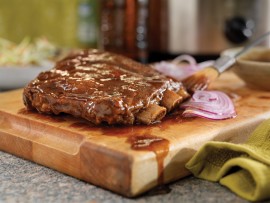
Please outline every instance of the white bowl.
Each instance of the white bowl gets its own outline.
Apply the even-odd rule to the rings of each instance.
[[[232,66],[232,70],[245,82],[248,87],[255,89],[259,89],[263,90],[270,91],[270,48],[264,47],[256,47],[252,48],[248,51],[240,56],[236,58],[236,64]],[[234,48],[228,49],[222,52],[221,55],[226,55],[233,56],[243,48],[241,47],[236,47],[238,48]]]
[[[40,72],[45,71],[53,67],[49,65],[47,66],[26,66],[24,67],[16,66],[0,67],[0,90],[9,90],[13,89],[22,88],[23,87],[37,76]]]
[[[236,65],[234,66],[234,70],[237,75],[242,79],[244,80],[247,85],[248,86],[252,88],[265,90],[270,91],[270,48],[262,47],[256,47],[251,49],[251,50],[239,57],[237,59]]]

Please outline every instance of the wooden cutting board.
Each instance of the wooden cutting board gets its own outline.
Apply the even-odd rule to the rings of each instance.
[[[233,119],[215,121],[199,118],[191,118],[185,119],[180,116],[172,116],[157,124],[150,126],[116,127],[96,127],[83,120],[64,115],[54,116],[43,115],[25,110],[22,100],[22,90],[13,91],[0,94],[0,149],[4,151],[35,162],[123,195],[131,197],[138,195],[160,184],[167,183],[185,176],[189,174],[184,165],[201,145],[210,140],[226,141],[236,143],[240,143],[244,141],[261,121],[270,117],[270,93],[246,88],[243,82],[232,73],[225,73],[211,88],[226,91],[234,100],[238,116]]]

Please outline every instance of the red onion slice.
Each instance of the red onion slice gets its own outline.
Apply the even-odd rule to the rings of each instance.
[[[158,71],[177,80],[181,81],[186,78],[190,76],[196,72],[197,71],[209,66],[213,65],[214,62],[212,61],[206,61],[201,63],[197,63],[195,59],[192,56],[188,55],[181,55],[177,57],[171,62],[168,62],[162,61],[154,65],[154,68]],[[188,63],[183,63],[183,62],[187,62]]]
[[[190,110],[192,109],[186,109],[183,113],[182,115],[185,117],[194,117],[198,116],[199,117],[211,119],[216,120],[222,120],[236,117],[236,114],[232,114],[229,116],[224,114],[224,115],[213,114],[213,113],[208,112],[200,110],[194,110],[196,109]]]
[[[188,65],[184,65],[176,64],[168,62],[163,61],[155,65],[154,68],[158,71],[164,74],[165,75],[173,78],[180,81],[189,76],[193,74],[194,72],[193,68],[190,68],[192,67]]]
[[[178,64],[186,61],[190,67],[191,68],[195,70],[196,70],[196,67],[197,63],[195,59],[196,58],[191,57],[193,56],[187,55],[181,55],[177,57],[171,62],[177,64]]]
[[[188,117],[198,116],[211,119],[215,119],[215,120],[231,118],[235,117],[236,115],[235,109],[232,101],[225,93],[218,91],[195,91],[191,99],[188,101],[182,104],[180,107],[185,109],[183,113],[183,116]]]

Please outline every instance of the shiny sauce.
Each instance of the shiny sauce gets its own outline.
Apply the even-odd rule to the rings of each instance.
[[[131,144],[131,149],[141,151],[149,151],[154,152],[156,157],[158,170],[158,185],[163,184],[164,180],[164,161],[169,151],[169,147],[170,143],[167,139],[156,136],[145,134],[144,135],[136,136],[132,136],[127,139],[127,142]]]
[[[65,115],[66,114],[59,115],[55,115],[41,114],[34,110],[28,110],[25,108],[23,108],[18,111],[18,114],[25,115],[32,117],[35,119],[37,119],[50,122],[58,123],[65,122],[67,121],[69,116]]]
[[[270,96],[260,96],[257,98],[262,99],[270,99]]]
[[[76,118],[67,114],[51,115],[41,114],[34,110],[28,110],[25,108],[23,108],[18,111],[18,114],[25,115],[29,116],[35,119],[53,123],[66,122],[70,123],[69,128],[72,128],[82,132],[100,132],[104,136],[111,136],[115,137],[124,138],[125,142],[129,144],[131,149],[137,151],[141,151],[152,152],[155,154],[155,158],[157,162],[157,169],[158,177],[157,181],[159,185],[164,184],[164,161],[169,152],[170,144],[169,140],[155,134],[153,130],[158,128],[161,132],[166,130],[172,127],[176,124],[186,122],[192,122],[195,118],[184,118],[181,116],[181,112],[174,112],[174,114],[167,115],[163,120],[163,121],[149,126],[141,125],[135,125],[131,126],[119,125],[112,126],[106,125],[96,125],[92,124],[84,119]]]
[[[176,91],[181,87],[181,83],[172,80],[157,72],[149,66],[140,64],[136,62],[118,55],[113,54],[96,50],[87,50],[72,54],[66,58],[58,62],[54,68],[48,71],[42,73],[34,80],[30,83],[26,89],[25,97],[26,103],[30,107],[30,100],[38,96],[30,96],[35,93],[41,98],[45,97],[48,108],[44,109],[43,105],[39,104],[39,100],[31,102],[37,104],[33,106],[41,112],[48,113],[53,113],[57,114],[61,112],[67,113],[76,116],[80,116],[94,123],[98,124],[104,120],[111,124],[121,122],[125,124],[133,124],[134,120],[134,116],[138,111],[151,103],[156,103],[162,98],[163,92],[168,88]]]
[[[158,128],[160,131],[164,131],[174,126],[175,124],[187,122],[193,122],[194,118],[183,118],[179,112],[176,112],[164,118],[162,122],[158,123],[148,126],[143,125],[123,126],[122,125],[116,126],[105,126],[107,125],[99,126],[89,124],[89,122],[85,121],[81,121],[73,123],[69,126],[72,128],[83,131],[95,131],[102,132],[102,135],[107,136],[111,136],[125,139],[125,142],[129,144],[131,149],[137,151],[153,152],[155,154],[155,158],[157,162],[157,169],[158,177],[157,181],[159,185],[164,184],[164,161],[167,156],[169,152],[170,146],[170,141],[167,139],[157,135],[155,135],[154,130]]]
[[[92,126],[85,122],[76,122],[70,125],[71,128],[75,128],[84,131],[101,131],[103,136],[110,136],[122,138],[126,138],[126,144],[127,142],[132,150],[154,152],[157,163],[158,183],[160,186],[164,181],[164,161],[169,151],[170,142],[166,139],[159,136],[153,135],[152,129],[158,127],[163,130],[170,127],[167,125],[162,125],[162,127],[158,124],[150,126],[143,126],[139,125],[131,126]]]

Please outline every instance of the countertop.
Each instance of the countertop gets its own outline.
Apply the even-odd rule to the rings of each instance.
[[[127,203],[138,202],[142,203],[146,202],[149,203],[153,202],[157,203],[162,202],[186,202],[190,203],[195,202],[215,202],[213,203],[230,202],[245,203],[246,201],[235,195],[225,188],[216,183],[214,183],[198,179],[191,176],[187,177],[165,186],[160,189],[155,189],[139,197],[132,199],[126,198],[84,182],[50,169],[28,161],[0,151],[0,202],[73,202],[86,202],[90,203],[113,202]]]

